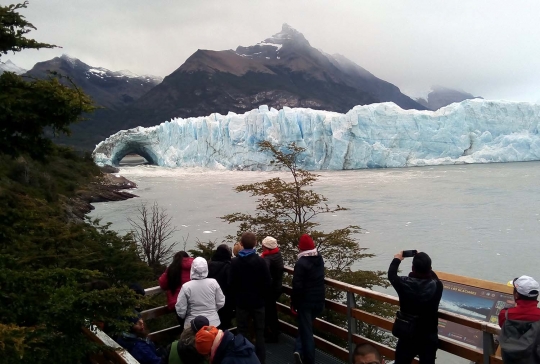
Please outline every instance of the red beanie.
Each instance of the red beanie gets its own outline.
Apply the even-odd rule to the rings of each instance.
[[[315,245],[313,240],[308,234],[304,234],[300,237],[298,246],[299,250],[303,251],[307,250],[311,250],[315,249]]]

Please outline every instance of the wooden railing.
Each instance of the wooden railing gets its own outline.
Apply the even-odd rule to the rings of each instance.
[[[326,309],[345,315],[347,319],[347,329],[317,318],[313,327],[323,332],[331,334],[347,342],[346,349],[317,336],[314,337],[317,348],[349,363],[352,363],[352,356],[355,344],[368,342],[377,348],[383,356],[389,359],[395,359],[395,349],[371,340],[358,334],[356,330],[358,321],[374,326],[387,331],[392,331],[393,321],[356,308],[356,295],[395,305],[400,305],[397,297],[356,286],[327,278],[325,282],[327,286],[346,293],[346,303],[340,303],[326,299]],[[479,364],[502,364],[502,358],[495,354],[496,347],[493,335],[500,335],[500,328],[496,325],[439,309],[439,318],[481,331],[483,336],[483,348],[479,349],[452,340],[445,337],[439,336],[439,349]],[[177,334],[181,326],[174,326],[162,330],[150,333],[149,337],[156,342]],[[150,320],[170,313],[165,305],[141,312],[143,320]],[[297,333],[297,328],[293,325],[280,320],[281,330],[294,337]],[[278,312],[288,315],[292,315],[288,306],[277,302]],[[163,292],[159,287],[153,287],[145,290],[146,295],[153,295]],[[284,286],[284,293],[290,295],[291,287]],[[285,266],[285,273],[293,274],[293,269]],[[122,364],[126,361],[118,361]]]

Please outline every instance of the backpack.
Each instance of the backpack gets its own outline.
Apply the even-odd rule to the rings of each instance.
[[[508,319],[508,308],[505,313],[506,320],[501,329],[501,334],[499,337],[499,341],[502,351],[503,364],[540,364],[540,321],[534,322],[511,320]]]

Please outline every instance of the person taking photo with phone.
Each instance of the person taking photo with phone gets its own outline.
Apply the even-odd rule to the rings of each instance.
[[[399,296],[400,306],[392,332],[398,339],[396,350],[395,364],[410,364],[417,354],[421,364],[434,364],[435,360],[438,341],[438,309],[444,286],[432,269],[431,259],[426,253],[413,251],[401,251],[394,256],[388,271],[388,278]],[[406,276],[398,276],[399,265],[405,256],[413,256],[412,271]]]

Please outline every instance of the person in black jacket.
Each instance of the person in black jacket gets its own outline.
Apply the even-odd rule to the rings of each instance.
[[[291,309],[298,316],[298,335],[296,339],[294,357],[296,364],[311,364],[315,363],[315,349],[312,326],[315,319],[324,309],[325,295],[325,290],[324,279],[325,275],[323,258],[319,254],[316,248],[313,239],[307,234],[303,234],[299,240],[299,250],[298,259],[295,265],[292,284]]]
[[[396,349],[395,364],[410,364],[417,354],[421,364],[431,364],[435,362],[438,339],[438,309],[443,290],[443,284],[432,270],[430,257],[426,253],[420,252],[414,256],[412,264],[412,272],[407,276],[397,276],[400,263],[404,259],[400,251],[394,258],[390,265],[388,272],[388,278],[398,295],[400,303],[400,312],[417,317],[415,330],[412,336],[399,338]]]
[[[275,238],[269,236],[262,240],[263,251],[262,256],[269,268],[272,281],[272,286],[271,291],[267,296],[265,308],[265,330],[266,342],[278,342],[279,330],[279,325],[276,304],[282,292],[282,284],[284,268],[283,258]]]
[[[270,291],[271,283],[271,279],[270,272],[266,263],[256,252],[255,248],[256,244],[256,236],[251,232],[245,232],[241,238],[241,244],[243,248],[231,262],[231,290],[236,303],[236,313],[238,332],[244,336],[249,337],[248,329],[250,320],[253,320],[256,336],[255,350],[261,364],[265,364],[265,340],[264,336],[265,322],[265,312],[266,294]]]
[[[231,321],[234,313],[234,308],[235,306],[233,296],[230,291],[230,271],[232,255],[229,247],[225,244],[221,244],[217,248],[212,257],[208,265],[209,272],[208,274],[208,278],[214,278],[218,283],[225,296],[225,306],[218,310],[219,319],[221,323],[217,328],[224,330],[228,329],[232,327]]]

